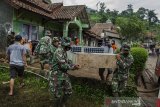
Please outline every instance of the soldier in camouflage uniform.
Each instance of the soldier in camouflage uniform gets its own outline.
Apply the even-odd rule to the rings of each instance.
[[[52,65],[52,61],[54,53],[59,46],[59,41],[58,37],[53,37],[52,41],[52,45],[50,47],[50,53],[49,60],[49,64]]]
[[[114,74],[112,84],[112,91],[115,96],[117,96],[122,93],[125,89],[127,84],[127,82],[129,75],[129,70],[134,60],[132,55],[130,53],[130,48],[129,46],[125,44],[125,45],[122,46],[122,49],[121,53],[116,56],[117,60],[118,69],[114,72]]]
[[[71,96],[72,90],[71,83],[67,73],[67,70],[72,69],[72,70],[77,69],[78,69],[78,65],[74,65],[69,59],[68,61],[67,55],[67,51],[69,51],[71,47],[70,46],[70,38],[64,37],[61,42],[61,44],[62,46],[57,49],[54,54],[52,61],[52,67],[50,73],[49,79],[49,83],[51,95],[55,97],[55,105],[53,106],[58,107],[62,107],[62,106],[64,107],[67,100],[69,96],[70,94]]]
[[[44,65],[47,64],[49,64],[49,56],[50,56],[52,52],[51,53],[52,47],[52,39],[50,38],[51,34],[50,31],[46,31],[45,34],[45,36],[41,38],[35,50],[35,53],[39,55],[40,59],[41,69],[43,70],[44,69]]]
[[[8,47],[13,44],[14,44],[15,36],[15,32],[11,32],[7,37],[7,45]]]

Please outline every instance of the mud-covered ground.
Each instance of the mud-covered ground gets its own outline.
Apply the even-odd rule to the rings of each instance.
[[[10,80],[9,79],[9,73],[7,69],[0,69],[0,107],[53,107],[54,100],[53,99],[50,95],[49,93],[48,86],[48,82],[45,80],[39,78],[32,74],[25,73],[24,81],[25,83],[25,87],[21,88],[17,88],[19,87],[17,78],[15,82],[15,87],[14,96],[10,96],[8,95],[9,89],[9,84],[2,84],[2,82]],[[73,89],[73,93],[68,101],[67,106],[68,107],[100,107],[105,104],[104,103],[106,97],[112,96],[111,87],[102,82],[98,80],[85,78],[79,78],[71,76],[71,78]],[[133,89],[129,87],[128,91],[124,92],[124,95],[122,96],[133,97],[131,96],[136,96]]]

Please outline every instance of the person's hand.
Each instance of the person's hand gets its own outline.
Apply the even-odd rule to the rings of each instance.
[[[119,53],[116,57],[118,59],[116,60],[121,60],[120,55]]]
[[[28,67],[28,65],[29,64],[25,63],[25,67]]]
[[[80,66],[78,65],[74,65],[74,69],[76,70],[80,68]]]
[[[36,54],[37,53],[33,52],[33,56],[36,56]]]
[[[7,60],[5,60],[4,63],[9,63],[9,61]]]

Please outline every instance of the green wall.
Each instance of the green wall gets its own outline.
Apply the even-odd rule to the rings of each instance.
[[[23,32],[22,31],[23,24],[28,24],[32,25],[37,26],[38,30],[38,33],[39,37],[37,38],[40,38],[44,36],[44,26],[46,30],[47,29],[57,31],[63,31],[63,24],[61,24],[57,22],[49,21],[51,20],[45,21],[45,26],[42,22],[42,16],[37,15],[37,14],[26,11],[22,11],[21,14],[17,15],[17,10],[14,10],[13,26],[13,30],[17,33]]]

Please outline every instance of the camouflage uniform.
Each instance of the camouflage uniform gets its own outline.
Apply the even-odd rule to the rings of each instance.
[[[15,39],[14,35],[11,34],[7,36],[7,46],[11,46],[10,45],[14,44],[14,39]]]
[[[120,60],[117,60],[118,69],[114,72],[114,74],[112,84],[112,89],[113,93],[121,93],[126,88],[127,82],[129,75],[129,70],[131,66],[131,64],[132,64],[134,60],[132,55],[130,53],[126,56],[124,53],[120,53],[121,62]],[[127,48],[125,49],[124,50],[128,50],[129,52],[129,49]],[[121,49],[123,50],[123,48]]]
[[[47,64],[49,64],[49,61],[50,55],[54,53],[53,49],[54,51],[53,47],[54,48],[52,45],[52,39],[48,36],[44,36],[46,37],[42,37],[37,46],[35,50],[35,54],[36,52],[38,54],[40,58],[41,68],[44,69],[44,65]]]
[[[43,65],[41,65],[42,69],[44,68],[42,66],[44,66],[44,64],[48,64],[49,62],[49,57],[52,52],[51,51],[53,46],[47,42],[48,40],[48,39],[44,37],[44,38],[41,39],[35,50],[35,54],[36,52],[38,54],[40,58],[40,63]]]
[[[70,80],[67,73],[67,70],[72,69],[73,69],[74,66],[71,61],[67,58],[67,54],[65,50],[64,52],[64,48],[63,46],[70,46],[70,42],[69,40],[67,44],[65,40],[65,45],[64,44],[62,41],[62,47],[60,47],[55,51],[52,61],[52,67],[50,72],[49,81],[50,91],[52,95],[56,98],[59,98],[63,96],[64,95],[70,95],[72,93],[72,89]]]
[[[49,64],[52,65],[52,61],[54,53],[58,47],[59,46],[55,46],[54,44],[55,42],[59,42],[59,41],[58,37],[53,37],[52,42],[52,44],[50,48],[50,53],[49,60]]]

